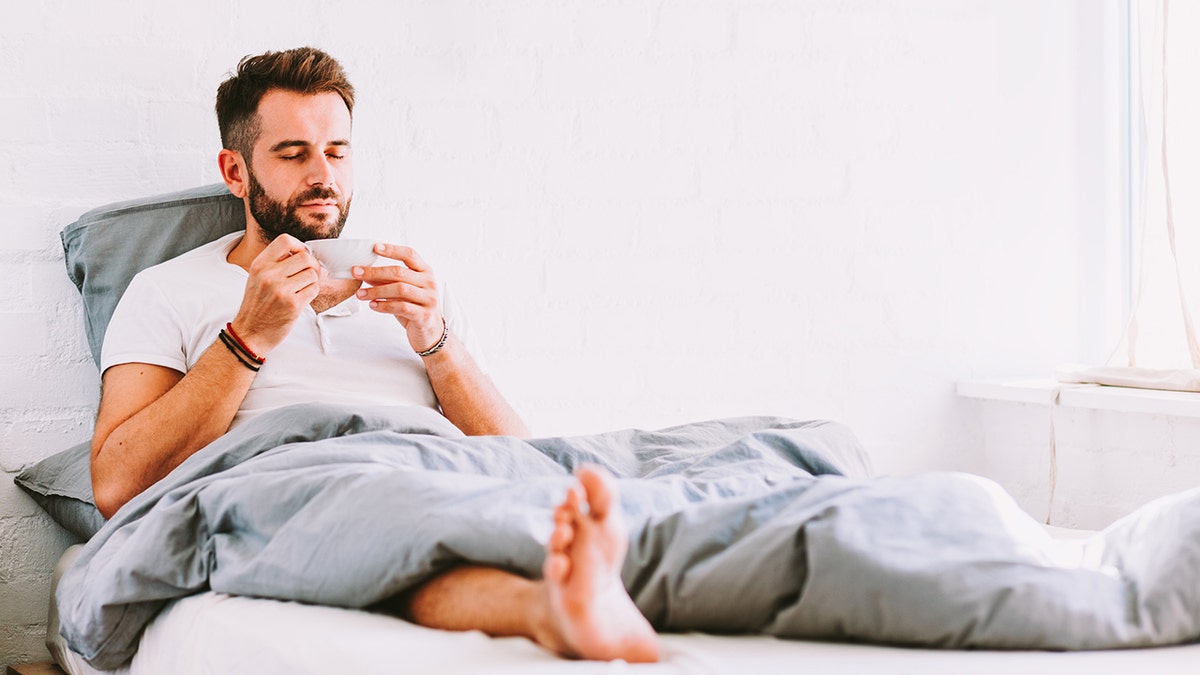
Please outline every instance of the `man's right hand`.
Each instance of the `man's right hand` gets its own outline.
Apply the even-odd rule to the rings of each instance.
[[[249,268],[249,277],[242,303],[232,323],[238,336],[258,355],[264,357],[286,338],[299,315],[319,294],[321,266],[301,241],[288,234],[280,234],[254,259]]]

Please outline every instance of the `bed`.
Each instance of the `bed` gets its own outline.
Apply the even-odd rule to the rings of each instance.
[[[788,665],[807,670],[940,672],[1085,669],[1089,672],[1180,671],[1200,654],[1198,646],[1100,652],[1075,650],[1193,643],[1200,631],[1200,494],[1181,495],[1087,539],[1051,539],[994,486],[974,477],[948,474],[880,480],[868,477],[867,458],[846,429],[830,423],[761,418],[713,421],[653,432],[630,430],[570,439],[465,439],[435,414],[406,410],[346,410],[319,406],[282,410],[238,429],[194,456],[103,525],[91,502],[84,444],[32,466],[17,479],[54,518],[90,543],[64,555],[51,630],[51,650],[67,672],[98,672],[84,661],[120,672],[546,672],[627,670],[627,664],[564,662],[525,641],[426,630],[380,612],[377,603],[459,559],[537,574],[548,528],[548,509],[579,462],[600,464],[625,481],[622,504],[633,520],[634,539],[623,577],[643,612],[666,631],[663,663],[636,668],[650,672],[728,672]],[[245,226],[239,203],[219,185],[94,210],[62,232],[69,274],[83,294],[89,342],[95,357],[115,302],[134,272]],[[378,517],[355,518],[349,503],[376,488],[386,513],[414,515],[391,524],[405,537],[378,537]],[[301,517],[279,518],[267,505],[300,484]],[[975,649],[971,652],[845,644],[864,640],[899,645]],[[285,570],[298,557],[307,560],[304,576]],[[763,631],[792,638],[714,635]],[[505,508],[479,508],[481,494]],[[261,476],[285,477],[264,491]]]
[[[998,651],[950,651],[779,639],[763,636],[728,636],[696,634],[663,635],[663,662],[653,665],[564,662],[520,638],[490,638],[478,632],[454,633],[425,629],[394,618],[359,611],[205,592],[173,603],[147,629],[137,656],[129,666],[113,671],[98,671],[67,647],[58,632],[57,609],[51,605],[47,645],[57,664],[69,675],[172,673],[180,675],[219,673],[436,673],[608,673],[631,672],[689,674],[776,672],[791,669],[817,673],[836,672],[848,675],[873,675],[885,671],[899,675],[1054,673],[1124,674],[1134,672],[1165,674],[1194,672],[1200,653],[1200,645],[1153,649],[1093,652]],[[1089,532],[1050,527],[1049,533],[1076,550]],[[83,546],[75,544],[63,556],[55,573],[55,584]],[[395,655],[404,654],[402,667]]]

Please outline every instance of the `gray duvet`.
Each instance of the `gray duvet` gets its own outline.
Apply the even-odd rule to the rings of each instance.
[[[539,576],[553,506],[562,499],[574,468],[585,462],[602,465],[618,476],[632,539],[622,578],[641,611],[662,631],[765,632],[782,637],[840,639],[947,648],[1101,649],[1178,643],[1200,639],[1200,492],[1186,493],[1154,503],[1089,540],[1083,560],[1063,561],[1050,538],[995,485],[970,475],[943,473],[904,478],[868,478],[867,459],[850,432],[835,423],[743,418],[693,424],[655,432],[627,431],[583,437],[522,441],[501,437],[465,437],[434,412],[411,408],[349,409],[308,404],[280,410],[237,428],[195,455],[123,509],[92,539],[58,588],[63,635],[73,649],[98,668],[115,668],[133,656],[145,625],[171,600],[205,590],[351,607],[372,607],[455,563],[467,561]]]

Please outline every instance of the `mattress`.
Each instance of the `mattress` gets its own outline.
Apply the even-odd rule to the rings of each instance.
[[[455,633],[424,628],[389,616],[360,611],[208,592],[184,598],[169,605],[147,628],[134,661],[119,671],[95,671],[61,642],[52,609],[48,645],[64,670],[73,675],[167,673],[180,675],[222,673],[480,673],[600,673],[695,674],[793,671],[845,675],[888,673],[892,675],[953,673],[1008,674],[1015,672],[1113,674],[1139,672],[1162,674],[1194,672],[1200,660],[1200,645],[1152,649],[1098,652],[964,651],[928,650],[777,639],[763,636],[723,636],[699,634],[663,634],[663,660],[658,664],[636,665],[561,660],[522,638],[490,638],[479,632]],[[73,546],[60,563],[59,575],[78,550]],[[1076,537],[1071,531],[1056,531],[1057,536]]]

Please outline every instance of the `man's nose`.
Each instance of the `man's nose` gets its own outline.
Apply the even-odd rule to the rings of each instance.
[[[318,154],[309,164],[308,168],[309,170],[308,181],[310,185],[331,186],[335,181],[334,167],[328,157],[323,154]]]

